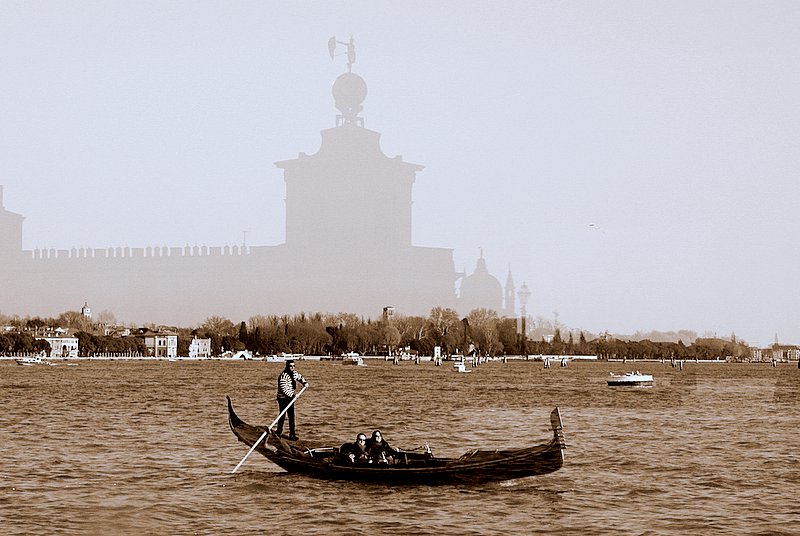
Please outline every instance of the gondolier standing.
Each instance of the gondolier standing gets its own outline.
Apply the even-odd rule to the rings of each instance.
[[[295,364],[294,360],[287,360],[284,369],[279,376],[277,382],[277,399],[280,413],[289,406],[285,414],[281,416],[277,423],[277,434],[281,435],[283,431],[283,427],[286,416],[288,415],[289,425],[289,439],[294,440],[298,439],[295,426],[295,411],[294,404],[288,406],[296,394],[297,382],[301,383],[305,386],[309,385],[308,381],[298,372],[295,369]]]

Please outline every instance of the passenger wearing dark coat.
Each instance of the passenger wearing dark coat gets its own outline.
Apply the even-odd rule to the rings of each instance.
[[[340,448],[339,453],[342,458],[348,459],[352,463],[357,463],[370,462],[370,458],[366,446],[366,437],[362,432],[357,435],[356,441],[352,443],[345,443]]]
[[[372,437],[366,442],[367,453],[368,452],[370,460],[376,463],[393,463],[397,450],[390,446],[383,438],[380,430],[376,430],[372,433]]]

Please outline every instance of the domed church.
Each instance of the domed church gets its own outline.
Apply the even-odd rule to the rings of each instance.
[[[470,311],[477,308],[484,308],[496,311],[499,316],[515,316],[515,291],[511,271],[508,272],[505,289],[501,285],[499,281],[489,273],[482,251],[472,274],[461,278],[459,292],[458,309],[462,314],[466,314]]]

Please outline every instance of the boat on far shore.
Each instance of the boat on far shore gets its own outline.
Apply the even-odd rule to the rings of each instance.
[[[348,365],[362,366],[366,366],[361,355],[356,352],[349,352],[342,355],[342,360],[343,364]]]
[[[607,381],[608,386],[621,386],[644,387],[652,386],[654,381],[653,375],[647,374],[643,374],[638,371],[633,372],[628,372],[621,375],[610,373],[610,377]]]
[[[28,356],[28,357],[15,358],[16,363],[23,366],[44,365],[53,365],[55,364],[45,360],[40,356]]]

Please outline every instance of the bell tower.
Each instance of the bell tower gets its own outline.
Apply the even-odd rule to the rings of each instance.
[[[515,291],[515,287],[510,267],[509,267],[504,290],[505,297],[504,298],[504,306],[505,314],[513,317],[516,313]]]

